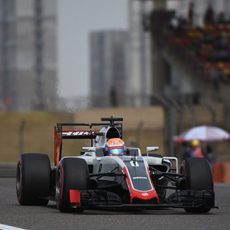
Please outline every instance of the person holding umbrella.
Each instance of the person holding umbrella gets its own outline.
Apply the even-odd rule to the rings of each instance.
[[[183,158],[185,159],[193,157],[205,157],[209,162],[211,166],[215,163],[215,156],[213,151],[209,143],[216,142],[229,141],[230,139],[230,133],[227,131],[219,127],[213,126],[202,125],[200,126],[196,126],[184,131],[180,134],[174,137],[175,141],[182,144],[184,149],[183,154]],[[204,151],[201,147],[201,142],[206,144],[206,151]]]
[[[205,157],[205,155],[201,147],[201,143],[200,140],[196,139],[195,139],[191,141],[191,150],[192,154],[191,155],[192,157],[201,158]]]
[[[189,144],[189,145],[185,150],[184,155],[184,159],[197,157],[200,158],[205,157],[205,155],[201,147],[201,142],[197,139],[192,140]]]

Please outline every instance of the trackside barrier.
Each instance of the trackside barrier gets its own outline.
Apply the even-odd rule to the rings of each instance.
[[[218,162],[213,165],[213,174],[214,182],[219,183],[230,183],[230,162]]]
[[[7,177],[16,177],[16,163],[0,163],[0,176],[1,178],[4,177],[2,178]]]
[[[230,162],[226,162],[225,164],[224,162],[224,170],[225,174],[224,181],[226,183],[230,183]]]

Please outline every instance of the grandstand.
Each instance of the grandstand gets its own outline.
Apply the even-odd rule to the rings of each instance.
[[[203,117],[211,117],[209,121],[205,120],[205,124],[216,125],[230,129],[229,123],[230,115],[229,91],[230,87],[230,22],[226,15],[221,11],[215,12],[215,8],[210,10],[210,7],[207,2],[206,9],[203,13],[201,22],[201,15],[199,15],[199,20],[193,20],[185,14],[178,14],[177,9],[172,10],[161,6],[155,7],[150,17],[150,27],[152,46],[152,94],[153,92],[152,104],[163,104],[165,109],[166,122],[165,127],[166,131],[165,137],[169,151],[173,151],[174,146],[170,139],[174,134],[192,126],[201,124]],[[220,121],[215,119],[221,110],[222,115]],[[199,0],[195,3],[199,6]],[[187,9],[189,13],[189,3]],[[194,23],[195,21],[200,23]]]
[[[230,84],[230,24],[227,20],[226,22],[219,22],[210,24],[206,24],[203,28],[201,27],[196,27],[188,24],[179,28],[175,28],[171,27],[167,39],[169,46],[172,47],[172,51],[176,52],[180,60],[183,64],[192,66],[196,70],[195,75],[200,78],[200,80],[211,83],[212,87],[216,94],[215,100],[219,101],[218,102],[227,100],[227,94],[222,94],[221,95],[219,91],[222,85]]]
[[[157,61],[153,59],[153,75],[155,91],[161,92],[179,103],[185,104],[216,103],[228,103],[228,94],[230,83],[230,22],[226,20],[213,21],[209,23],[205,23],[203,27],[192,25],[189,21],[184,18],[177,18],[175,12],[163,10],[155,10],[152,14],[152,27],[153,53],[156,53],[156,57]],[[162,83],[160,85],[158,79],[159,75],[163,77]],[[161,62],[161,70],[159,67],[159,62]]]

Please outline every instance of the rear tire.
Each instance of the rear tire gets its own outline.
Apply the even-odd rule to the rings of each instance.
[[[191,159],[184,160],[182,163],[181,170],[181,174],[186,176],[185,177],[185,189],[194,190],[200,191],[205,190],[212,192],[214,191],[213,186],[213,181],[211,169],[209,164],[206,159],[202,158],[189,158]],[[214,205],[214,200],[208,203],[207,203],[202,206],[195,208],[185,208],[185,211],[189,213],[206,213],[210,211],[210,210]]]
[[[87,164],[85,160],[80,158],[64,158],[61,162],[57,170],[56,189],[56,193],[57,205],[58,209],[62,212],[70,212],[72,211],[81,212],[83,211],[82,207],[73,208],[70,203],[70,199],[69,192],[70,189],[83,190],[87,190],[89,187],[89,172]]]
[[[51,172],[50,160],[46,154],[36,154],[30,153],[32,154],[22,154],[19,161],[17,165],[16,186],[16,190],[18,202],[22,205],[41,205],[46,206],[48,203],[48,198],[50,191],[50,170]]]

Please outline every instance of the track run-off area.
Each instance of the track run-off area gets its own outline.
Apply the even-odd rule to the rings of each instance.
[[[175,209],[159,210],[136,212],[125,212],[103,211],[85,211],[81,214],[73,213],[61,213],[56,208],[55,203],[49,202],[48,207],[28,206],[20,206],[17,201],[15,187],[15,178],[0,178],[0,229],[12,229],[10,228],[1,228],[1,226],[7,225],[24,229],[39,230],[66,230],[70,229],[83,230],[90,230],[103,229],[107,230],[150,229],[156,230],[161,229],[166,229],[187,230],[191,229],[198,230],[230,229],[230,185],[218,184],[215,185],[216,199],[216,205],[220,209],[213,209],[210,213],[201,215],[193,214],[188,214],[182,209]]]

